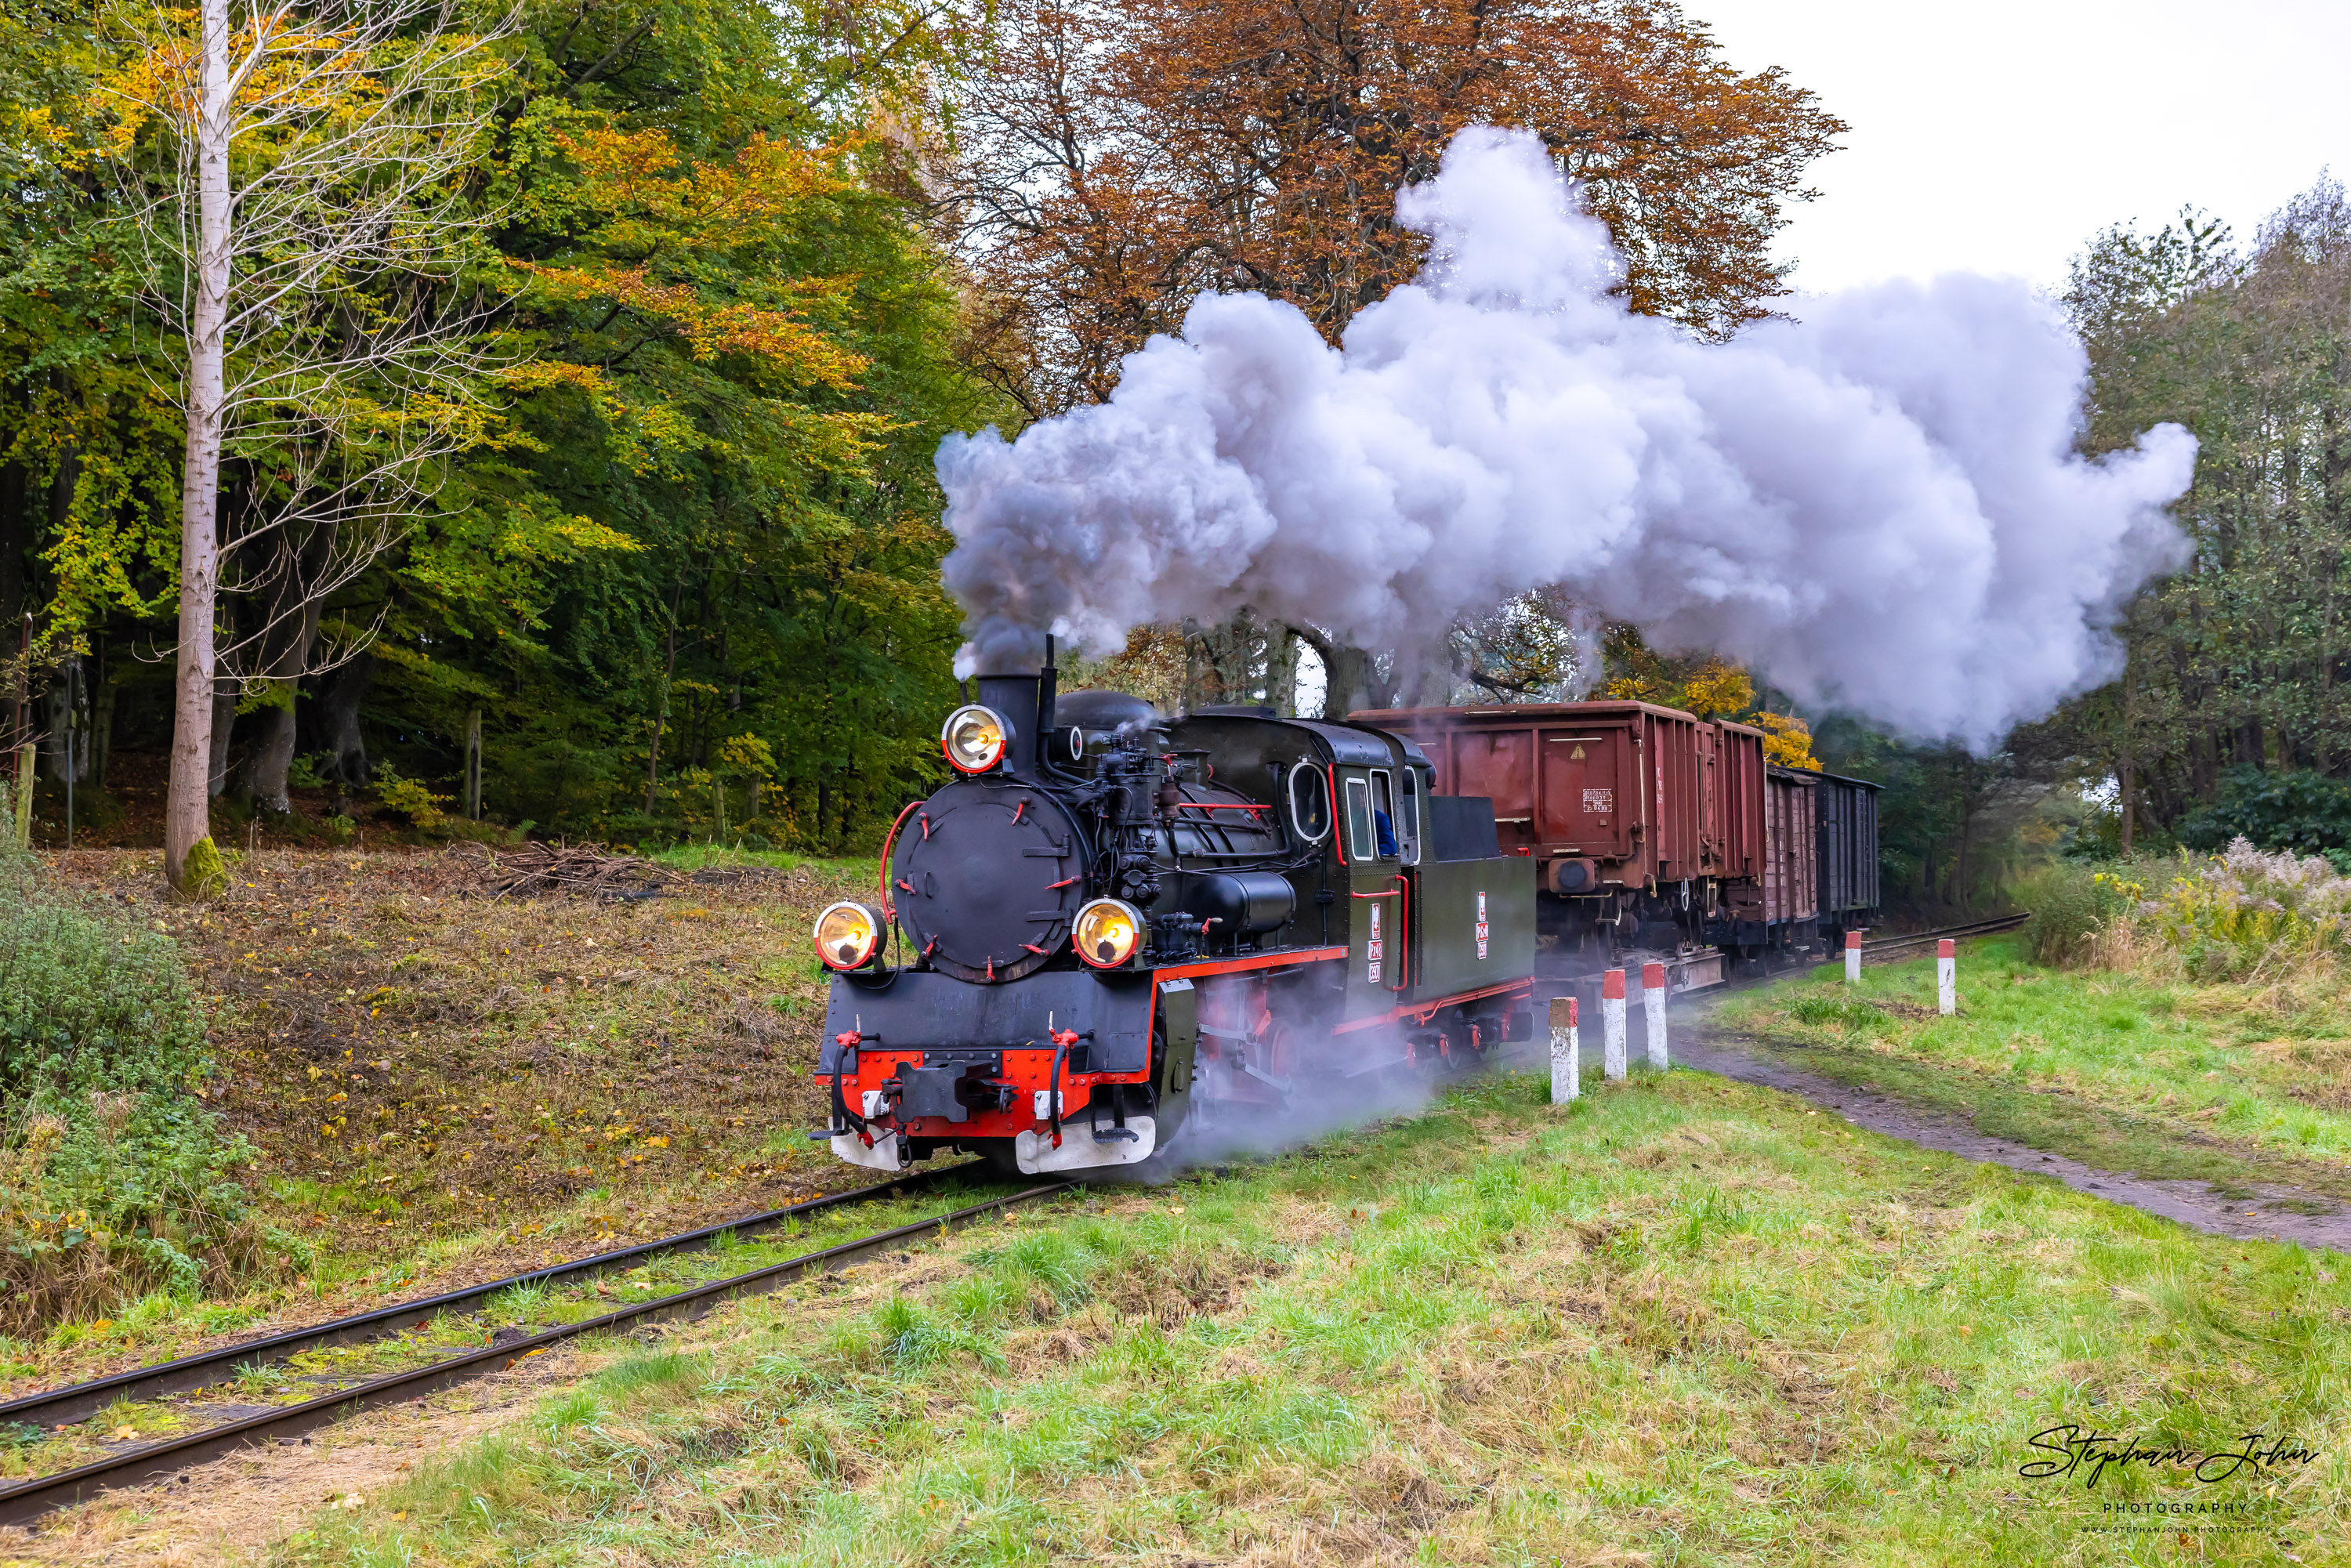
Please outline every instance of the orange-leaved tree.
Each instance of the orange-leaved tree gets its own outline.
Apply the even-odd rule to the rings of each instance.
[[[1816,769],[1808,725],[1802,718],[1760,707],[1753,680],[1743,667],[1713,654],[1674,656],[1649,648],[1635,627],[1620,622],[1608,627],[1604,638],[1604,655],[1612,673],[1604,686],[1604,695],[1613,699],[1643,701],[1686,711],[1702,719],[1731,719],[1763,730],[1765,759],[1777,766]]]
[[[1432,176],[1452,133],[1476,122],[1530,128],[1552,149],[1625,256],[1627,305],[1718,335],[1763,313],[1785,270],[1767,252],[1809,165],[1844,127],[1776,68],[1744,73],[1721,59],[1709,35],[1667,0],[1005,0],[959,97],[960,203],[977,276],[1011,329],[995,340],[1019,347],[994,367],[1000,383],[1037,415],[1108,394],[1121,358],[1155,331],[1172,330],[1202,289],[1253,289],[1296,303],[1334,343],[1356,312],[1413,276],[1424,242],[1395,223],[1396,192]]]

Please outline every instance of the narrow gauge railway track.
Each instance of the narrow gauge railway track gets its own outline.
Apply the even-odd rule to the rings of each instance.
[[[1962,939],[1996,934],[2021,927],[2030,917],[2030,912],[2020,912],[1979,921],[1865,942],[1861,947],[1865,961],[1887,960],[1908,956],[1910,949],[1929,946],[1944,939]],[[1831,954],[1829,961],[1834,961],[1838,955]]]
[[[381,1339],[424,1326],[438,1318],[476,1310],[492,1297],[515,1289],[570,1283],[627,1270],[663,1254],[705,1249],[721,1235],[752,1236],[818,1213],[899,1195],[912,1196],[985,1169],[977,1161],[837,1193],[623,1249],[306,1327],[0,1403],[0,1421],[52,1427],[79,1420],[119,1400],[142,1400],[210,1385],[251,1365],[282,1362],[308,1350]]]
[[[153,1481],[263,1439],[284,1440],[364,1410],[392,1405],[511,1366],[521,1358],[568,1340],[652,1322],[698,1317],[726,1300],[767,1292],[801,1278],[841,1270],[883,1251],[937,1235],[987,1216],[1071,1191],[1073,1182],[1054,1181],[653,1299],[341,1388],[304,1402],[153,1442],[69,1469],[0,1487],[0,1524],[19,1524],[110,1490]],[[767,1229],[820,1209],[920,1191],[973,1173],[979,1161],[819,1198],[740,1220],[435,1297],[12,1401],[0,1408],[0,1419],[27,1420],[33,1413],[92,1412],[113,1401],[207,1386],[259,1358],[280,1360],[317,1346],[384,1337],[512,1289],[591,1278],[657,1254],[705,1247],[720,1233]]]
[[[2030,917],[2030,911],[1864,942],[1861,951],[1865,963],[1901,961],[1944,939],[1961,940],[2020,928]],[[1778,965],[1693,988],[1690,994],[1724,993],[1747,989],[1842,960],[1842,949],[1830,949],[1818,959],[1787,959]],[[1597,988],[1601,976],[1593,971],[1564,975],[1537,972],[1538,997],[1569,994],[1575,987]]]

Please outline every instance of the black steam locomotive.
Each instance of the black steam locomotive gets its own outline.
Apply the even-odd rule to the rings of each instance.
[[[1280,718],[1266,708],[1212,708],[1173,720],[1137,697],[1099,690],[1059,694],[1050,661],[1040,675],[986,677],[942,730],[952,781],[902,812],[883,850],[878,902],[833,904],[818,918],[815,945],[834,977],[818,1070],[831,1124],[819,1134],[844,1161],[893,1172],[945,1148],[977,1153],[1024,1174],[1134,1165],[1228,1116],[1305,1114],[1345,1079],[1471,1064],[1494,1044],[1530,1036],[1536,912],[1526,860],[1499,853],[1490,800],[1435,796],[1430,761],[1409,739],[1364,725]]]

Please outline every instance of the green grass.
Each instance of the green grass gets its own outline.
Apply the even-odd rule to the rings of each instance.
[[[858,1284],[826,1280],[731,1310],[658,1351],[611,1346],[592,1376],[350,1511],[320,1511],[279,1554],[309,1563],[1020,1563],[1072,1561],[1771,1563],[2337,1561],[2351,1531],[2351,1291],[2333,1263],[2294,1249],[2207,1239],[2059,1186],[1856,1134],[1785,1096],[1679,1071],[1604,1087],[1573,1108],[1551,1108],[1530,1078],[1482,1081],[1424,1118],[1269,1165],[975,1228]],[[2140,1469],[2083,1484],[2021,1479],[2030,1435],[2062,1421],[2211,1449],[2253,1429],[2292,1437],[2321,1457],[2263,1481],[2196,1488]],[[2094,1535],[2106,1502],[2250,1500],[2261,1529],[2240,1535]]]
[[[150,1402],[120,1401],[89,1422],[67,1425],[11,1445],[0,1433],[0,1479],[62,1470],[96,1458],[124,1425],[146,1432],[181,1429],[192,1419],[185,1406],[227,1403],[298,1403],[343,1385],[430,1363],[476,1347],[500,1328],[534,1332],[584,1321],[725,1277],[784,1261],[881,1228],[904,1225],[966,1206],[980,1188],[952,1185],[908,1197],[881,1200],[793,1218],[748,1238],[726,1231],[708,1249],[662,1252],[624,1271],[578,1281],[542,1281],[509,1287],[488,1297],[475,1312],[438,1315],[421,1328],[365,1342],[308,1349],[282,1363],[242,1362],[220,1384]],[[189,1302],[151,1296],[109,1328],[135,1343],[184,1325]]]
[[[1865,968],[1859,987],[1848,988],[1838,967],[1723,1000],[1714,1016],[1719,1024],[1772,1043],[1806,1047],[1802,1061],[1827,1076],[1889,1090],[1934,1110],[1970,1116],[1979,1129],[2118,1170],[2161,1177],[2286,1180],[2351,1198],[2351,1027],[2323,1005],[2283,1009],[2239,987],[2161,983],[2122,973],[2048,969],[2023,961],[2011,939],[1968,943],[1959,963],[1960,1013],[1949,1019],[1934,1015],[1934,960]]]

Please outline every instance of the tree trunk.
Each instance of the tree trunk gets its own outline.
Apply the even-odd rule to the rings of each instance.
[[[297,735],[294,681],[273,679],[273,706],[265,706],[251,716],[256,722],[246,767],[245,782],[256,809],[285,816],[291,812],[288,776],[295,751]]]
[[[468,820],[479,821],[482,814],[482,713],[478,706],[469,711],[465,749],[465,814]]]
[[[297,707],[298,684],[316,639],[321,606],[308,586],[333,549],[335,530],[329,525],[276,576],[267,612],[269,629],[264,642],[269,703],[253,716],[256,722],[246,774],[246,788],[257,809],[286,816],[292,811],[287,780],[298,741]]]
[[[1267,700],[1279,715],[1286,717],[1296,716],[1301,640],[1293,629],[1286,625],[1275,624],[1268,628],[1267,683],[1266,689]]]
[[[318,740],[329,758],[324,773],[336,783],[354,788],[367,784],[371,777],[360,721],[360,709],[371,678],[373,655],[361,652],[337,668],[329,677],[317,701]]]
[[[1381,676],[1371,651],[1345,643],[1332,643],[1325,659],[1329,674],[1322,716],[1327,719],[1344,719],[1351,711],[1390,706],[1395,695],[1394,685]]]
[[[173,730],[164,827],[164,869],[171,884],[185,892],[187,857],[197,843],[209,838],[215,675],[214,623],[218,581],[219,480],[225,399],[224,355],[230,267],[228,23],[226,0],[200,0],[200,80],[195,154],[198,193],[198,240],[189,342],[182,515],[182,567]]]
[[[657,712],[649,750],[648,773],[643,809],[644,814],[650,818],[654,810],[658,787],[660,752],[669,709],[669,690],[674,673],[677,620],[683,589],[682,580],[679,590],[674,598],[666,640],[665,662],[660,706]]]
[[[25,587],[24,562],[31,534],[26,511],[28,476],[21,464],[0,465],[0,633],[13,643],[23,605]]]
[[[45,722],[42,770],[54,783],[80,782],[87,777],[88,757],[78,741],[80,714],[76,712],[85,690],[74,677],[78,657],[69,657],[57,671],[44,695]]]
[[[2119,853],[2126,861],[2133,852],[2136,796],[2132,727],[2135,702],[2137,672],[2126,643],[2122,697],[2118,774],[2119,820]]]
[[[95,640],[91,726],[89,741],[90,757],[86,777],[94,788],[105,788],[110,755],[110,742],[116,706],[117,686],[111,676],[106,640],[102,637]]]

